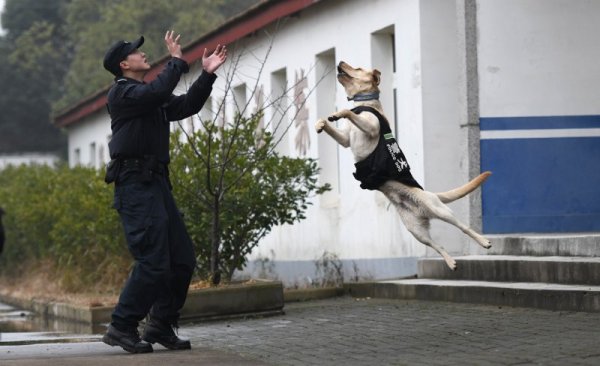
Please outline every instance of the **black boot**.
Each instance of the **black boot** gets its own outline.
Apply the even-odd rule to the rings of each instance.
[[[111,346],[119,346],[131,353],[148,353],[153,351],[151,344],[142,341],[136,328],[133,328],[128,331],[122,331],[111,325],[109,325],[106,333],[102,339],[103,342]]]
[[[189,340],[180,339],[174,332],[174,325],[151,317],[146,324],[142,338],[145,341],[153,344],[158,343],[167,348],[173,350],[180,350],[191,349],[191,345]]]

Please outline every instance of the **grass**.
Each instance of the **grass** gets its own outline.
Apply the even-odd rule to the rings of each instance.
[[[37,300],[45,302],[52,302],[67,303],[75,305],[95,307],[102,306],[113,306],[117,303],[119,294],[123,285],[105,284],[99,283],[87,289],[74,291],[68,290],[69,286],[65,285],[64,280],[64,276],[58,276],[54,265],[50,262],[37,262],[33,265],[26,265],[22,267],[27,269],[22,271],[18,277],[0,276],[0,297],[6,297],[23,300]],[[188,289],[193,290],[214,287],[209,281],[199,280],[193,280]],[[224,287],[228,284],[222,283],[216,287]],[[251,283],[255,281],[249,280],[243,283]]]
[[[15,277],[6,275],[0,276],[0,296],[26,300],[31,300],[35,299],[47,302],[61,302],[84,306],[108,306],[116,304],[118,297],[118,290],[100,284],[88,290],[75,292],[65,290],[64,286],[61,285],[61,280],[57,275],[53,264],[49,262],[38,263],[33,266],[22,266],[28,270],[21,271],[20,275]]]

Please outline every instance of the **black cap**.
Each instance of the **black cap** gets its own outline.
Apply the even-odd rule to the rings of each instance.
[[[134,42],[129,42],[121,40],[113,44],[106,53],[103,61],[104,68],[116,76],[121,76],[120,62],[127,58],[128,55],[138,48],[141,47],[144,42],[144,37],[142,36]]]

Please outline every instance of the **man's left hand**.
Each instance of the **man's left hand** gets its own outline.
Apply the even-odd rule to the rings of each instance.
[[[219,44],[216,48],[214,52],[208,57],[208,51],[205,47],[204,53],[202,59],[202,65],[204,70],[209,73],[214,73],[226,60],[227,56],[227,52],[226,47]]]

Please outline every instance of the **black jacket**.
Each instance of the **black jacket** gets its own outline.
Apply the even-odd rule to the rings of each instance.
[[[178,121],[198,113],[210,95],[216,75],[203,72],[191,86],[186,94],[176,96],[172,94],[180,79],[181,75],[189,70],[188,64],[184,60],[177,58],[172,58],[155,80],[149,83],[142,82],[124,77],[118,78],[108,94],[108,108],[111,119],[112,138],[109,144],[110,159],[123,158],[143,158],[147,156],[155,156],[160,163],[169,164],[169,136],[170,130],[169,121]]]
[[[361,182],[361,188],[371,190],[376,190],[384,183],[389,180],[394,180],[413,187],[423,189],[419,184],[412,176],[408,163],[404,155],[393,136],[387,119],[376,110],[370,107],[362,106],[352,109],[352,112],[359,114],[364,111],[372,113],[376,115],[379,121],[380,127],[380,134],[378,144],[372,153],[365,159],[359,162],[355,163],[356,171],[353,176]]]

